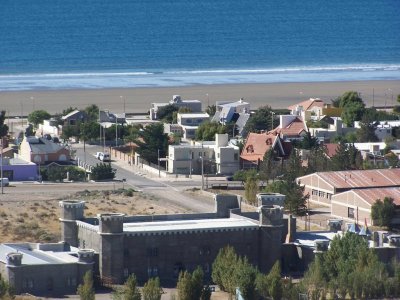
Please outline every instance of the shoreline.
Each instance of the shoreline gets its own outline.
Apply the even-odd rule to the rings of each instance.
[[[225,100],[238,100],[242,97],[250,103],[252,110],[264,105],[269,105],[274,108],[285,108],[293,104],[312,98],[320,98],[327,103],[349,90],[354,90],[361,93],[362,98],[367,106],[390,106],[397,103],[397,96],[400,92],[400,80],[369,80],[365,81],[342,81],[275,83],[247,83],[200,85],[169,87],[112,88],[84,89],[40,90],[16,91],[0,91],[0,110],[6,110],[12,116],[28,115],[33,109],[43,109],[52,114],[62,112],[62,110],[71,106],[81,109],[91,104],[96,104],[102,109],[106,109],[118,113],[125,111],[129,113],[147,112],[153,102],[167,102],[175,95],[181,95],[183,99],[196,99],[202,101],[204,110],[208,105],[213,105],[216,101]]]

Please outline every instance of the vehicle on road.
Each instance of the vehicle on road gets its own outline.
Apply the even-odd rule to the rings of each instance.
[[[104,155],[103,152],[97,152],[95,156],[97,159],[100,159],[100,155]]]
[[[99,156],[99,160],[104,162],[108,162],[111,161],[110,156],[108,153],[101,153]]]

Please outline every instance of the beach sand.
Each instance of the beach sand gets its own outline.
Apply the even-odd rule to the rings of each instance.
[[[175,95],[181,95],[182,99],[195,99],[203,101],[203,108],[220,100],[238,100],[242,97],[251,104],[252,109],[269,104],[272,108],[284,108],[310,98],[320,98],[327,102],[349,90],[354,90],[360,92],[363,99],[368,106],[390,106],[396,103],[397,96],[400,92],[400,79],[391,81],[359,81],[325,82],[287,83],[217,85],[201,85],[180,87],[109,89],[61,90],[42,90],[10,92],[0,92],[0,110],[6,110],[10,116],[28,115],[33,109],[44,109],[51,113],[60,113],[64,108],[71,107],[83,108],[93,103],[104,109],[119,113],[124,112],[124,101],[126,113],[134,113],[147,112],[153,102],[167,102]]]

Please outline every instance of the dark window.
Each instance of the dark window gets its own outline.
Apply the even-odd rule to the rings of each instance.
[[[354,219],[354,208],[350,208],[349,206],[348,211],[348,218],[350,218]]]

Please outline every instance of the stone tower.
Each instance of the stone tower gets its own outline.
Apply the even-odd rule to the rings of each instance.
[[[284,240],[284,232],[283,211],[283,207],[278,206],[274,205],[275,206],[262,206],[259,208],[260,237],[259,247],[260,252],[258,266],[262,272],[269,272],[275,262],[281,260],[281,246]]]
[[[100,253],[99,264],[101,277],[109,283],[123,283],[124,279],[123,273],[124,265],[124,237],[123,228],[124,214],[115,213],[98,214],[99,223],[100,245]]]
[[[61,240],[71,245],[71,246],[78,247],[78,236],[76,220],[84,220],[84,212],[85,202],[77,200],[65,200],[58,203],[61,208],[61,218],[59,219],[61,223]]]

